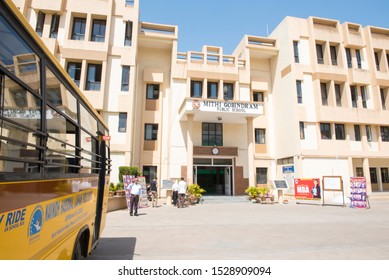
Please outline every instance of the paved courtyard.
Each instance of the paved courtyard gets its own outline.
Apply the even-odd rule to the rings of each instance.
[[[149,207],[140,209],[139,216],[130,217],[126,209],[108,213],[106,224],[101,240],[89,259],[96,260],[245,260],[363,260],[389,260],[389,200],[370,200],[371,209],[356,209],[338,206],[321,206],[295,203],[291,201],[287,204],[264,205],[251,203],[244,197],[210,197],[204,196],[204,203],[180,209],[162,204],[164,200],[160,200],[160,206],[156,208]]]

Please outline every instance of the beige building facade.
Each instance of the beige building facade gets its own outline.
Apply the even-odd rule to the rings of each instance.
[[[137,166],[148,180],[156,175],[161,186],[164,180],[183,177],[190,183],[199,183],[209,194],[241,195],[248,185],[268,184],[272,179],[286,179],[290,187],[289,193],[293,193],[293,178],[341,176],[348,196],[350,176],[364,176],[367,180],[369,193],[379,194],[389,190],[389,29],[312,17],[306,19],[286,17],[268,37],[245,35],[232,54],[224,54],[221,46],[204,46],[201,51],[178,52],[178,26],[139,22],[139,1],[113,0],[51,0],[13,0],[91,103],[108,123],[111,135],[112,182],[118,182],[118,166]]]

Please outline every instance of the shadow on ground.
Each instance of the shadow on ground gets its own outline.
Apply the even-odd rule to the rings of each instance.
[[[96,248],[92,251],[91,255],[86,259],[91,260],[133,260],[136,243],[136,238],[130,237],[132,238],[100,238],[99,242]]]

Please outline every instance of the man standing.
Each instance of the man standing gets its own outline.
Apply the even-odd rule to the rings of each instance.
[[[154,178],[150,184],[150,191],[152,199],[152,207],[157,207],[158,197],[158,192],[157,183],[156,179],[158,178]]]
[[[172,186],[172,197],[173,205],[176,206],[177,206],[178,200],[178,180],[174,180],[174,182]]]
[[[181,179],[179,183],[178,184],[178,208],[183,207],[184,207],[185,196],[187,191],[187,183],[185,182],[183,177],[181,177]]]
[[[133,216],[133,212],[135,216],[138,216],[138,208],[139,198],[141,194],[142,188],[142,186],[138,183],[138,179],[136,178],[135,177],[130,193],[131,193],[130,204],[130,216]]]

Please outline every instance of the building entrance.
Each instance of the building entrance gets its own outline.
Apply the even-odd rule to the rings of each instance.
[[[232,166],[195,166],[194,178],[194,182],[201,186],[207,192],[203,195],[233,195],[232,172]]]

